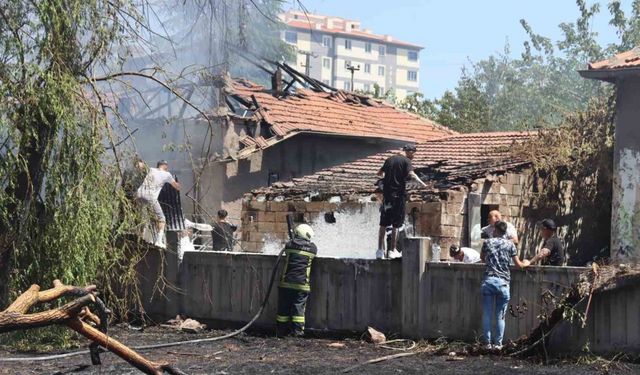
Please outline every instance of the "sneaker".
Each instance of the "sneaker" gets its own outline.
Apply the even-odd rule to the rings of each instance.
[[[495,351],[502,351],[503,347],[503,345],[493,345],[493,348],[491,348]]]
[[[493,350],[493,346],[490,344],[485,344],[483,347],[483,349],[488,350],[486,351],[490,351]]]
[[[390,251],[388,255],[389,257],[389,259],[394,259],[401,258],[402,256],[402,254],[396,249],[394,249]]]
[[[376,258],[379,259],[383,259],[384,257],[384,250],[382,249],[378,249],[376,252]]]

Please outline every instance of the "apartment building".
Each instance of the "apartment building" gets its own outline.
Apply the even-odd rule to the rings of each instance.
[[[307,72],[310,76],[336,88],[351,91],[357,90],[374,93],[374,85],[377,84],[382,92],[391,91],[399,101],[413,93],[419,91],[419,54],[423,47],[395,39],[388,35],[378,35],[367,29],[361,29],[360,22],[336,17],[318,15],[295,11],[290,11],[280,15],[280,19],[287,25],[287,29],[281,32],[281,36],[284,41],[296,47],[297,53],[295,64],[296,69]],[[353,71],[353,87],[350,67],[357,69]]]

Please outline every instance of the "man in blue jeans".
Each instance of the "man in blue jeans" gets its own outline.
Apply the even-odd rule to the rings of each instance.
[[[517,257],[517,251],[513,242],[503,237],[507,230],[507,222],[499,221],[494,224],[494,232],[496,236],[485,240],[483,244],[481,255],[482,261],[486,263],[484,278],[481,286],[483,309],[483,337],[487,350],[501,350],[505,326],[505,315],[510,297],[510,261],[513,260],[514,264],[521,269],[529,266],[530,262],[526,259],[522,261]],[[492,321],[495,316],[496,329],[492,331]]]

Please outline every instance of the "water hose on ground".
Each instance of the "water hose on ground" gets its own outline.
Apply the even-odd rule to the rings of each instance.
[[[283,254],[285,250],[283,249],[278,255],[276,262],[273,268],[268,287],[265,297],[259,309],[252,319],[240,329],[224,335],[215,337],[189,340],[178,341],[159,344],[136,346],[130,348],[134,350],[149,350],[177,346],[191,344],[219,341],[234,337],[245,331],[254,324],[257,319],[261,316],[268,301],[276,278],[277,270]],[[91,350],[80,350],[80,351],[51,355],[28,357],[18,357],[0,358],[0,362],[20,362],[43,361],[55,360],[80,355],[89,354]],[[105,349],[101,348],[100,352],[107,352]]]

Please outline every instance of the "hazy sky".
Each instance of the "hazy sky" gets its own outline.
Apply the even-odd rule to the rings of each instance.
[[[519,22],[522,18],[526,19],[536,32],[556,40],[561,35],[558,26],[561,22],[574,22],[578,16],[578,10],[574,0],[539,0],[535,1],[515,0],[301,0],[310,12],[360,20],[363,28],[370,28],[374,33],[391,35],[398,39],[418,44],[426,47],[421,53],[421,69],[420,84],[422,92],[428,97],[439,97],[444,91],[456,87],[462,66],[486,57],[497,51],[502,51],[508,39],[512,54],[518,56],[522,50],[522,43],[527,37]],[[602,41],[609,42],[615,39],[615,33],[608,25],[607,1],[601,1],[601,13],[592,28],[599,33]],[[624,8],[629,8],[629,0],[623,0]]]

